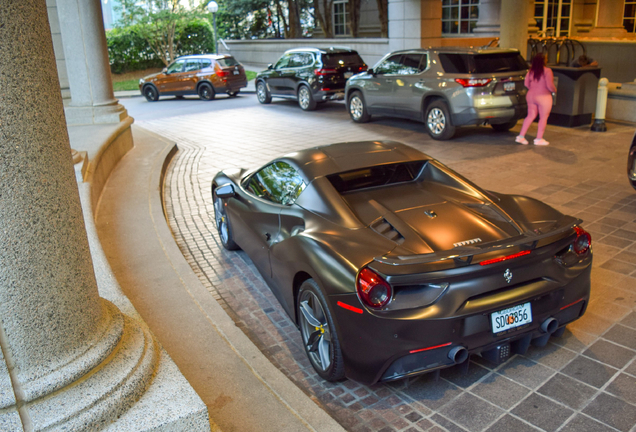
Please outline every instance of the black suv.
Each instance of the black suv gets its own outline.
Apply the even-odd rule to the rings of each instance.
[[[268,65],[268,69],[259,73],[256,78],[256,89],[259,102],[263,104],[270,104],[272,96],[297,99],[300,107],[304,110],[314,110],[319,103],[331,100],[343,100],[346,81],[350,76],[367,70],[367,66],[355,50],[332,47],[327,49],[311,48],[297,48],[286,51],[275,65]]]

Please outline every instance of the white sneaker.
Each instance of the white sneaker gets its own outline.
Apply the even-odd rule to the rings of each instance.
[[[525,145],[529,144],[528,143],[528,142],[524,137],[519,135],[515,138],[515,142]]]
[[[545,146],[549,145],[549,142],[542,138],[543,139],[534,139],[534,145],[541,146]]]

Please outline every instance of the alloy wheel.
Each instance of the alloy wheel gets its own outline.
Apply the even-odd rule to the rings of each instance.
[[[299,97],[299,103],[302,109],[305,110],[309,107],[310,104],[310,100],[311,96],[307,87],[303,86],[299,91],[298,95]]]
[[[438,135],[442,133],[446,127],[446,118],[443,112],[440,108],[435,107],[429,111],[427,118],[427,125],[430,131],[435,134]]]
[[[323,371],[327,371],[331,365],[333,350],[331,335],[325,312],[317,296],[312,291],[305,291],[302,295],[300,301],[300,309],[301,313],[300,322],[302,338],[311,361],[318,368]]]
[[[351,98],[349,107],[350,113],[353,119],[357,121],[361,119],[364,111],[364,107],[363,103],[360,98],[356,95]]]
[[[227,244],[229,239],[227,219],[223,208],[223,204],[220,198],[217,197],[214,203],[215,215],[215,220],[218,232],[220,237],[223,244]]]

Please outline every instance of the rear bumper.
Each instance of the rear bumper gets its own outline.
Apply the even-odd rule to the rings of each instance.
[[[508,107],[486,108],[481,109],[473,108],[469,108],[458,113],[453,113],[452,116],[453,125],[457,126],[468,125],[477,125],[485,122],[494,123],[505,123],[513,119],[517,119],[525,117],[527,114],[527,104],[523,103]]]
[[[583,315],[589,301],[591,262],[591,255],[578,272],[562,284],[556,284],[553,289],[533,293],[523,289],[528,285],[522,284],[518,288],[512,287],[499,297],[509,299],[501,302],[486,299],[482,301],[491,302],[491,308],[477,312],[461,315],[462,307],[455,316],[445,317],[420,318],[415,314],[409,318],[393,319],[376,316],[365,309],[362,314],[354,313],[337,305],[337,301],[360,307],[360,302],[355,294],[340,295],[331,297],[333,311],[338,323],[338,332],[345,361],[345,370],[348,377],[361,383],[370,384],[380,381],[389,381],[456,365],[458,349],[465,354],[479,354],[492,361],[505,361],[511,354],[524,352],[532,340],[535,345],[546,344],[551,334],[540,329],[547,319],[556,319],[550,330],[560,329]],[[529,301],[532,309],[532,323],[501,333],[493,334],[490,313]],[[516,295],[517,290],[524,294]],[[435,304],[427,308],[436,308]]]

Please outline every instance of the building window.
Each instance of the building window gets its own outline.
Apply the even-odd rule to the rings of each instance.
[[[442,0],[442,34],[445,35],[472,34],[477,23],[479,12],[479,0]]]
[[[534,17],[541,32],[547,37],[565,37],[569,35],[570,31],[572,4],[572,0],[537,0],[535,3],[535,12]]]
[[[334,36],[348,36],[350,32],[348,26],[348,0],[335,0],[333,4],[333,18]]]
[[[636,33],[636,1],[632,0],[626,0],[624,8],[624,16],[623,23],[626,30],[631,33]]]

